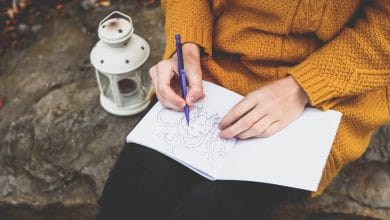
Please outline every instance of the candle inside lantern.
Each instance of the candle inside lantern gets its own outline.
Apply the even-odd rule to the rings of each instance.
[[[124,95],[130,95],[134,93],[137,89],[137,84],[134,80],[126,78],[118,81],[118,84],[119,92]]]

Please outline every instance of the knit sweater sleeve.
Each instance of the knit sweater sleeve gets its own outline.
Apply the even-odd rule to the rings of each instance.
[[[364,7],[364,17],[358,19],[353,27],[346,27],[334,38],[317,51],[299,64],[293,67],[289,72],[296,80],[307,94],[310,100],[310,104],[325,109],[329,108],[341,98],[350,96],[378,89],[390,85],[390,1],[386,0],[377,0]]]
[[[175,41],[174,34],[180,34],[181,36],[182,43],[191,42],[200,46],[203,53],[203,57],[210,57],[212,52],[212,33],[213,17],[209,0],[162,0],[161,4],[165,15],[165,24],[166,44],[163,58],[166,59],[172,56],[175,52]]]

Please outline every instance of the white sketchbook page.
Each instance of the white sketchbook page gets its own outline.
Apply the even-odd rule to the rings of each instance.
[[[295,121],[287,127],[269,138],[259,138],[247,140],[238,140],[229,159],[225,163],[223,167],[217,174],[217,179],[230,180],[243,180],[268,183],[303,189],[312,191],[316,191],[329,153],[336,133],[341,116],[340,112],[330,110],[325,112],[312,108],[306,108],[303,114]]]
[[[203,86],[206,96],[203,100],[196,103],[194,108],[190,112],[190,126],[187,125],[183,112],[177,112],[170,110],[164,109],[158,101],[152,108],[130,133],[127,138],[127,142],[132,142],[140,144],[158,151],[172,158],[185,165],[194,171],[210,179],[214,179],[213,176],[229,155],[235,143],[235,139],[225,140],[219,138],[219,130],[217,126],[220,120],[231,108],[236,103],[243,97],[214,84],[204,81]]]

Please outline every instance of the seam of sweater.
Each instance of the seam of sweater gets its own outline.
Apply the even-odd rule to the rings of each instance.
[[[388,111],[388,119],[390,122],[390,85],[388,85],[388,87],[387,85],[385,89],[386,91],[387,105],[388,109],[387,107]]]
[[[321,26],[323,22],[324,14],[326,10],[326,8],[327,8],[329,4],[328,5],[329,0],[326,0],[325,5],[323,8],[321,16],[321,20],[315,30],[315,31],[312,32],[316,33]]]
[[[290,33],[291,33],[293,27],[294,21],[298,11],[299,6],[300,6],[303,0],[299,0],[297,4],[296,5],[294,12],[291,17],[290,21],[291,21],[288,27],[287,32]]]

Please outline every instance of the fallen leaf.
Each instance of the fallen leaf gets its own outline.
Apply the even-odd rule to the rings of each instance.
[[[3,105],[4,107],[5,102],[4,98],[0,96],[0,109],[2,109]]]
[[[138,3],[146,7],[154,6],[154,5],[160,1],[157,0],[138,0]]]

